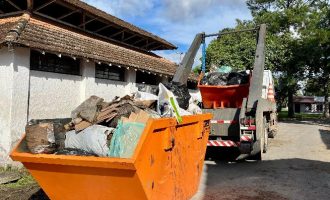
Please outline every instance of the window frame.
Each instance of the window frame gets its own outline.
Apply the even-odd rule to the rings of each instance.
[[[102,63],[101,64],[97,63],[95,63],[95,78],[100,79],[113,81],[124,82],[126,81],[126,68],[122,67],[120,67],[117,65],[113,65],[113,64],[110,66],[106,64]],[[99,72],[103,72],[103,76],[98,76],[102,73]],[[118,79],[114,78],[110,78],[112,77],[116,77],[118,76]],[[118,75],[116,75],[117,73]]]
[[[162,78],[161,78],[156,75],[152,73],[148,74],[150,73],[139,71],[137,71],[136,74],[136,81],[134,81],[138,84],[155,85],[157,85],[162,82]],[[143,79],[145,81],[140,81]]]
[[[80,68],[81,63],[79,59],[74,59],[68,56],[63,56],[62,54],[60,58],[57,54],[48,53],[42,54],[43,53],[31,49],[30,54],[30,70],[46,72],[53,73],[71,75],[77,76],[81,76],[81,66]]]

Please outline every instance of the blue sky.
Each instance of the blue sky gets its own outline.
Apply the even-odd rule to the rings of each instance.
[[[217,32],[223,28],[235,26],[235,19],[240,19],[244,20],[251,19],[251,15],[246,5],[245,0],[84,0],[85,2],[126,21],[144,29],[161,37],[176,45],[179,49],[172,51],[157,51],[156,53],[178,63],[180,59],[180,52],[186,52],[195,35],[200,32],[213,33]],[[196,61],[200,56],[201,52],[198,53]]]

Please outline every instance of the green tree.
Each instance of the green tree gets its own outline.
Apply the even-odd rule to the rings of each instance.
[[[277,37],[285,46],[283,53],[276,62],[276,71],[281,72],[282,75],[281,80],[288,85],[282,88],[287,91],[281,93],[286,94],[288,101],[289,117],[294,117],[293,106],[293,96],[296,92],[298,87],[298,81],[303,79],[304,66],[298,58],[301,57],[301,52],[297,51],[300,47],[301,43],[297,41],[297,31],[303,27],[303,22],[306,16],[309,11],[309,7],[312,3],[312,1],[300,0],[249,0],[247,3],[250,9],[256,23],[266,23],[268,26],[268,33]]]
[[[329,21],[330,17],[329,12],[329,0],[248,0],[247,4],[252,13],[253,21],[243,21],[237,20],[237,26],[233,29],[224,29],[223,31],[255,27],[257,24],[266,23],[267,27],[266,50],[266,69],[271,69],[277,75],[276,86],[276,95],[279,105],[288,102],[289,112],[289,117],[294,117],[293,106],[293,97],[299,88],[298,82],[305,79],[307,77],[322,86],[324,96],[328,97],[330,85],[329,48]],[[207,50],[207,67],[213,64],[218,65],[228,65],[238,70],[243,69],[251,69],[253,65],[255,49],[255,35],[249,33],[226,35],[211,42]]]
[[[299,31],[301,35],[302,47],[301,51],[304,56],[302,59],[307,68],[308,73],[307,74],[308,78],[306,90],[310,95],[314,89],[314,95],[319,95],[325,97],[325,103],[324,116],[328,118],[330,117],[329,110],[329,101],[328,101],[330,89],[330,23],[330,7],[329,2],[323,1],[316,1],[313,8],[311,8],[307,18],[304,21],[304,27]]]
[[[256,47],[256,32],[246,32],[242,33],[239,33],[224,35],[212,41],[209,45],[207,49],[206,63],[208,69],[213,63],[217,66],[226,65],[230,66],[237,70],[249,69],[253,68],[254,59]],[[289,46],[288,40],[286,36],[279,37],[271,32],[267,32],[266,37],[266,52],[265,69],[269,69],[275,72],[282,68],[284,62],[289,62],[291,54],[287,50]],[[279,105],[283,105],[286,101],[287,94],[289,87],[283,87],[283,83],[281,86],[276,85],[276,98]],[[250,21],[243,21],[237,20],[237,24],[235,28],[231,29],[224,29],[220,31],[223,32],[246,29],[252,28],[257,26],[257,23]],[[286,76],[286,73],[281,73],[282,76]]]
[[[248,69],[252,69],[253,65],[256,45],[256,40],[255,33],[247,32],[238,33],[223,35],[216,39],[211,41],[207,49],[206,60],[207,69],[212,65],[220,66],[225,65],[229,66],[236,70]],[[237,20],[237,26],[233,29],[224,29],[219,32],[225,32],[244,29],[256,27],[254,23],[250,21],[243,21]]]
[[[228,65],[232,67],[237,70],[252,69],[254,62],[256,46],[257,32],[243,32],[237,33],[224,35],[210,42],[210,43],[207,49],[206,63],[208,67],[213,64],[219,66],[224,65]],[[281,67],[280,63],[288,58],[285,51],[288,47],[288,44],[282,38],[270,33],[266,33],[266,55],[265,68],[273,70]],[[236,20],[236,27],[232,29],[227,28],[220,31],[221,32],[225,32],[253,28],[257,26],[256,22],[250,21],[246,21]]]

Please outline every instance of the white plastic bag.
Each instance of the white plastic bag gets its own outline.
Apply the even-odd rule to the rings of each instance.
[[[202,114],[202,110],[199,106],[192,102],[192,103],[189,104],[188,111],[193,114]]]
[[[137,91],[135,94],[134,99],[139,101],[152,100],[156,100],[154,101],[158,100],[158,97],[156,95],[146,92]]]
[[[189,101],[189,104],[188,111],[193,114],[202,114],[202,110],[198,105],[202,100],[201,101],[201,96],[200,91],[193,91],[195,92],[190,92],[191,97]]]
[[[173,117],[173,116],[177,119],[178,123],[181,123],[182,121],[182,117],[180,116],[187,115],[192,115],[189,112],[179,107],[178,103],[173,93],[166,88],[161,82],[159,85],[159,91],[157,105],[157,112],[163,117]]]
[[[107,142],[107,138],[110,133],[114,130],[114,128],[98,125],[93,125],[77,133],[73,130],[66,133],[65,146],[65,148],[72,148],[84,150],[84,151],[95,154],[99,156],[107,156],[109,149]]]
[[[197,104],[202,102],[202,99],[201,94],[199,90],[190,90],[189,92],[191,96],[191,99],[190,97],[189,103],[191,102],[195,102],[193,103]]]

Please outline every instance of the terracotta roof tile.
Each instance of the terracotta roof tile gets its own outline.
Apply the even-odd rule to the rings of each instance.
[[[11,17],[13,18],[8,18],[0,19],[0,44],[4,43],[5,39],[8,34],[9,30],[11,30],[13,27],[17,22],[20,18],[21,17]]]
[[[296,103],[315,103],[314,97],[310,96],[294,96],[293,98],[293,102]]]
[[[47,51],[92,59],[106,63],[111,63],[138,68],[162,74],[173,75],[177,67],[178,66],[174,63],[158,56],[151,54],[146,54],[93,38],[87,36],[40,20],[32,17],[30,19],[23,15],[24,16],[16,17],[0,19],[0,43],[6,43],[11,42],[15,44],[23,45],[28,47]],[[27,22],[24,28],[16,39],[17,40],[10,40],[6,39],[10,31],[15,29],[24,18]]]

